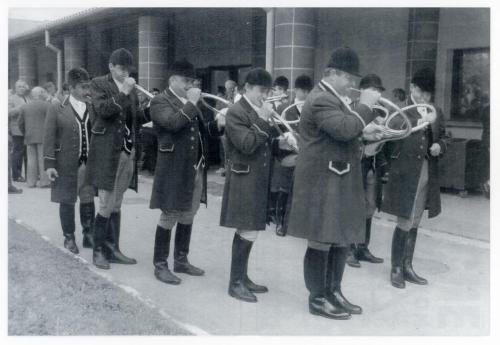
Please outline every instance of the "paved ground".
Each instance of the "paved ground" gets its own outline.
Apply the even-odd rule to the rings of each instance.
[[[183,279],[181,286],[170,286],[155,280],[151,263],[155,228],[159,212],[147,209],[152,186],[149,179],[141,179],[139,194],[127,192],[123,209],[123,230],[121,244],[123,252],[138,259],[138,264],[133,266],[114,265],[105,275],[140,298],[148,300],[195,334],[246,335],[489,335],[490,288],[489,277],[489,203],[476,199],[470,204],[456,196],[444,195],[444,218],[425,222],[427,229],[420,231],[414,266],[419,273],[430,280],[430,284],[425,287],[410,285],[404,290],[394,289],[389,282],[391,237],[394,224],[388,216],[379,214],[375,221],[371,248],[374,253],[385,258],[385,263],[380,265],[365,264],[359,269],[347,268],[342,289],[349,298],[363,307],[365,313],[345,322],[333,321],[310,315],[307,310],[307,294],[302,277],[302,261],[306,246],[304,241],[290,237],[277,237],[272,230],[260,234],[250,259],[250,275],[256,282],[267,284],[271,292],[259,296],[259,302],[255,304],[242,303],[227,296],[227,287],[229,275],[230,252],[233,230],[218,227],[220,210],[222,178],[210,174],[209,208],[202,206],[195,221],[190,258],[192,262],[207,270],[204,277],[179,276]],[[29,225],[59,248],[63,242],[58,217],[57,205],[49,202],[49,190],[25,189],[25,194],[9,196],[9,216]],[[461,216],[467,212],[475,215],[473,227],[464,217],[453,220],[454,214]],[[80,257],[91,262],[91,250],[82,250]],[[447,210],[447,205],[452,205],[453,210]],[[81,233],[76,237],[81,243]]]

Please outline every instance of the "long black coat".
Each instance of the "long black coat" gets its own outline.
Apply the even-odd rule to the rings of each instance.
[[[226,115],[226,127],[225,131],[227,139],[226,154],[228,161],[228,171],[226,171],[226,177],[223,195],[220,223],[221,226],[250,230],[265,230],[266,225],[268,196],[270,184],[270,178],[273,155],[278,152],[278,140],[273,140],[279,133],[264,120],[262,120],[243,96],[236,104],[230,107]]]
[[[441,156],[446,150],[446,145],[447,139],[445,133],[445,129],[443,115],[441,110],[437,108],[437,119],[431,126],[424,130],[416,132],[402,140],[387,143],[386,156],[388,158],[390,167],[389,171],[388,182],[384,187],[383,194],[382,211],[393,215],[407,218],[410,217],[412,211],[421,170],[424,159],[427,157],[429,166],[429,172],[428,191],[426,204],[426,208],[429,213],[429,218],[439,215],[441,211],[439,178],[438,173],[438,157],[432,156],[429,152],[430,146],[434,143],[438,143],[441,148]],[[416,107],[406,112],[414,127],[420,117],[416,109]]]
[[[195,177],[198,163],[203,165],[203,189],[201,202],[206,203],[207,197],[206,193],[207,179],[206,172],[208,168],[206,161],[208,140],[208,136],[219,136],[223,132],[218,130],[216,121],[205,122],[199,109],[190,102],[184,104],[168,89],[152,100],[150,109],[153,123],[158,135],[158,154],[150,206],[151,209],[160,209],[164,211],[189,211],[192,205]]]
[[[133,145],[135,146],[140,125],[148,121],[143,111],[139,109],[139,104],[136,91],[134,90],[128,95],[121,93],[112,78],[111,74],[95,78],[91,81],[91,89],[92,103],[95,110],[96,119],[92,129],[92,136],[87,164],[86,177],[87,182],[99,189],[109,190],[113,189],[126,129],[127,114],[132,119],[129,130],[132,132],[132,137]],[[131,182],[130,187],[136,191],[138,186],[137,171],[137,159],[135,159],[134,177]],[[140,154],[136,151],[136,157]]]
[[[51,104],[47,113],[44,128],[43,150],[44,152],[44,169],[55,168],[59,176],[55,181],[51,183],[51,201],[58,203],[75,203],[77,199],[78,171],[80,154],[79,149],[80,145],[79,124],[75,118],[75,115],[68,98],[61,104]],[[90,124],[94,121],[95,115],[91,104],[87,104],[88,113]],[[89,136],[91,132],[89,129]]]
[[[302,143],[298,156],[295,171],[292,206],[290,213],[288,233],[293,236],[321,242],[343,244],[360,243],[364,241],[365,219],[365,204],[361,169],[362,145],[361,136],[364,127],[374,119],[375,115],[366,105],[359,105],[354,109],[358,116],[348,110],[327,84],[322,81],[309,95],[303,107],[299,127]]]

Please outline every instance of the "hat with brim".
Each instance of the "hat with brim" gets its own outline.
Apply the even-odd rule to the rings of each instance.
[[[328,62],[327,67],[336,69],[360,77],[359,70],[360,65],[358,56],[355,51],[348,47],[341,47],[333,51]]]
[[[248,85],[267,87],[265,88],[270,88],[272,85],[272,77],[269,72],[262,68],[256,68],[249,71],[244,82],[250,84]]]
[[[133,57],[131,53],[127,49],[123,48],[120,48],[112,52],[109,59],[109,63],[113,64],[114,65],[120,65],[126,67],[131,67],[133,64]]]
[[[424,68],[419,70],[412,76],[411,83],[418,87],[423,91],[425,92],[434,93],[435,89],[435,75],[434,71],[430,68]]]
[[[174,62],[170,70],[170,75],[173,76],[173,75],[185,77],[194,79],[196,77],[195,72],[194,65],[189,62],[185,59],[182,60]]]
[[[368,74],[362,78],[360,82],[359,87],[361,89],[375,88],[381,92],[385,91],[385,87],[382,85],[382,81],[380,77],[378,75],[374,74]]]

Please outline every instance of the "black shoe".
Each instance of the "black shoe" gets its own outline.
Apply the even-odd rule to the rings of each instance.
[[[109,221],[107,237],[105,243],[104,242],[105,247],[106,257],[110,263],[125,264],[131,265],[137,263],[136,259],[127,257],[121,253],[119,246],[119,242],[121,227],[121,212],[112,212]]]
[[[232,248],[231,269],[230,274],[230,279],[228,293],[231,297],[247,302],[253,303],[257,302],[257,298],[249,289],[245,284],[246,267],[248,266],[248,260],[251,248],[253,243],[243,238],[236,233],[235,234],[233,239]]]
[[[365,238],[365,242],[361,244],[358,244],[357,249],[355,253],[356,258],[360,261],[364,261],[377,264],[378,263],[382,263],[385,261],[381,258],[375,257],[370,251],[368,248],[369,242],[370,244],[371,230],[372,218],[368,218],[366,221]]]
[[[76,244],[75,240],[74,235],[65,235],[64,243],[64,247],[74,254],[79,254],[79,250]]]
[[[168,284],[174,285],[178,285],[181,283],[181,279],[172,273],[168,267],[168,265],[166,262],[159,264],[158,263],[155,267],[154,274],[155,276],[158,280]]]
[[[8,188],[8,194],[20,194],[24,191],[20,188],[18,188],[12,185],[9,185]]]
[[[244,283],[250,292],[257,293],[266,293],[268,292],[268,288],[265,286],[256,284],[252,281],[250,279],[246,274],[244,278]]]
[[[110,267],[109,263],[104,254],[103,249],[102,247],[94,247],[93,252],[93,264],[97,267],[101,269],[110,269]]]
[[[347,254],[347,257],[346,262],[350,267],[359,268],[361,267],[361,265],[355,255],[356,247],[355,245],[351,245]]]
[[[94,243],[93,226],[95,214],[95,207],[93,202],[89,203],[80,204],[80,220],[82,227],[83,238],[82,245],[85,248],[94,248]]]
[[[403,263],[403,269],[404,279],[409,282],[420,285],[427,285],[428,281],[424,278],[417,275],[414,270],[412,265],[415,247],[417,235],[417,230],[418,229],[414,228],[409,231],[406,241],[405,252]]]
[[[392,285],[397,288],[405,289],[405,281],[403,269],[403,262],[405,250],[407,233],[398,227],[394,230],[392,241],[391,258],[391,272],[390,276]]]
[[[94,236],[93,259],[93,264],[97,267],[103,269],[109,269],[110,267],[109,263],[104,252],[104,246],[105,238],[107,231],[109,219],[97,214],[94,221]]]
[[[174,272],[179,273],[183,273],[194,276],[201,276],[205,274],[204,270],[200,269],[189,263],[187,256],[188,256],[192,230],[192,224],[182,224],[178,223],[176,229],[175,239],[174,258]]]
[[[337,305],[339,306],[351,314],[362,314],[362,308],[349,302],[343,294],[341,290],[341,283],[342,281],[349,248],[343,247],[331,247],[328,258],[327,275],[327,283],[329,292],[328,297],[332,305]]]
[[[347,320],[351,318],[351,314],[350,314],[342,308],[338,306],[331,304],[330,300],[324,297],[319,297],[313,298],[309,297],[309,311],[311,314],[333,319],[338,320]]]
[[[310,293],[309,300],[309,312],[314,315],[318,315],[328,318],[340,320],[348,320],[351,316],[349,313],[337,304],[332,304],[332,301],[328,298],[329,294],[328,269],[329,252],[318,250],[308,247],[304,259],[304,278],[306,286]]]

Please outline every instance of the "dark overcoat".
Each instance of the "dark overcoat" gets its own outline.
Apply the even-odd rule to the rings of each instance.
[[[127,129],[127,118],[131,120],[128,128],[131,132],[133,145],[135,147],[139,129],[142,124],[149,121],[146,117],[144,111],[140,110],[136,90],[127,95],[120,92],[111,75],[111,74],[95,78],[91,81],[91,89],[92,103],[95,110],[96,119],[92,129],[92,137],[87,164],[86,177],[87,182],[99,189],[109,190],[113,189],[124,139],[124,134]],[[137,175],[137,157],[140,153],[136,152],[134,176],[129,187],[137,191],[138,182]]]
[[[24,137],[24,145],[37,144],[42,144],[44,132],[43,131],[46,116],[50,103],[40,100],[34,100],[21,106],[18,122],[18,126]]]
[[[438,157],[431,156],[429,149],[433,143],[438,143],[441,148],[440,156],[446,151],[447,141],[442,111],[437,107],[437,116],[436,121],[425,129],[414,133],[405,139],[386,143],[386,156],[389,162],[389,170],[388,181],[384,188],[383,192],[382,211],[399,217],[409,218],[411,214],[415,200],[418,183],[424,159],[428,159],[429,169],[428,192],[427,196],[426,207],[428,211],[429,218],[439,215],[441,211],[439,178],[438,173]],[[420,117],[415,107],[406,112],[414,127]]]
[[[271,168],[273,156],[278,152],[278,141],[273,139],[278,136],[277,131],[266,121],[262,120],[243,96],[236,104],[230,107],[226,115],[226,127],[225,131],[227,139],[226,153],[228,162],[222,204],[220,226],[249,230],[265,230],[266,224]]]
[[[58,171],[58,176],[55,181],[51,183],[51,201],[58,203],[76,203],[78,192],[77,188],[78,184],[78,173],[80,153],[79,149],[80,145],[79,123],[75,117],[75,113],[68,98],[61,104],[52,104],[47,112],[44,128],[43,150],[44,154],[44,169],[54,168]],[[96,117],[90,103],[87,104],[89,122],[92,123]],[[91,125],[89,123],[87,129],[90,129]],[[88,130],[90,136],[91,131]]]
[[[206,161],[209,136],[219,136],[223,132],[218,130],[216,121],[203,121],[201,111],[191,101],[184,104],[168,89],[152,100],[150,110],[154,127],[157,133],[158,141],[158,154],[150,206],[151,209],[160,209],[165,212],[172,211],[191,211],[196,172],[199,164],[203,167],[203,188],[201,202],[206,203],[207,177],[206,172],[208,168]]]
[[[299,127],[301,138],[301,144],[296,164],[293,191],[293,197],[289,220],[289,235],[315,241],[345,245],[364,241],[365,223],[365,205],[361,166],[363,144],[361,138],[363,129],[375,116],[367,105],[357,105],[352,112],[343,104],[330,85],[322,81],[310,93],[303,107]]]

